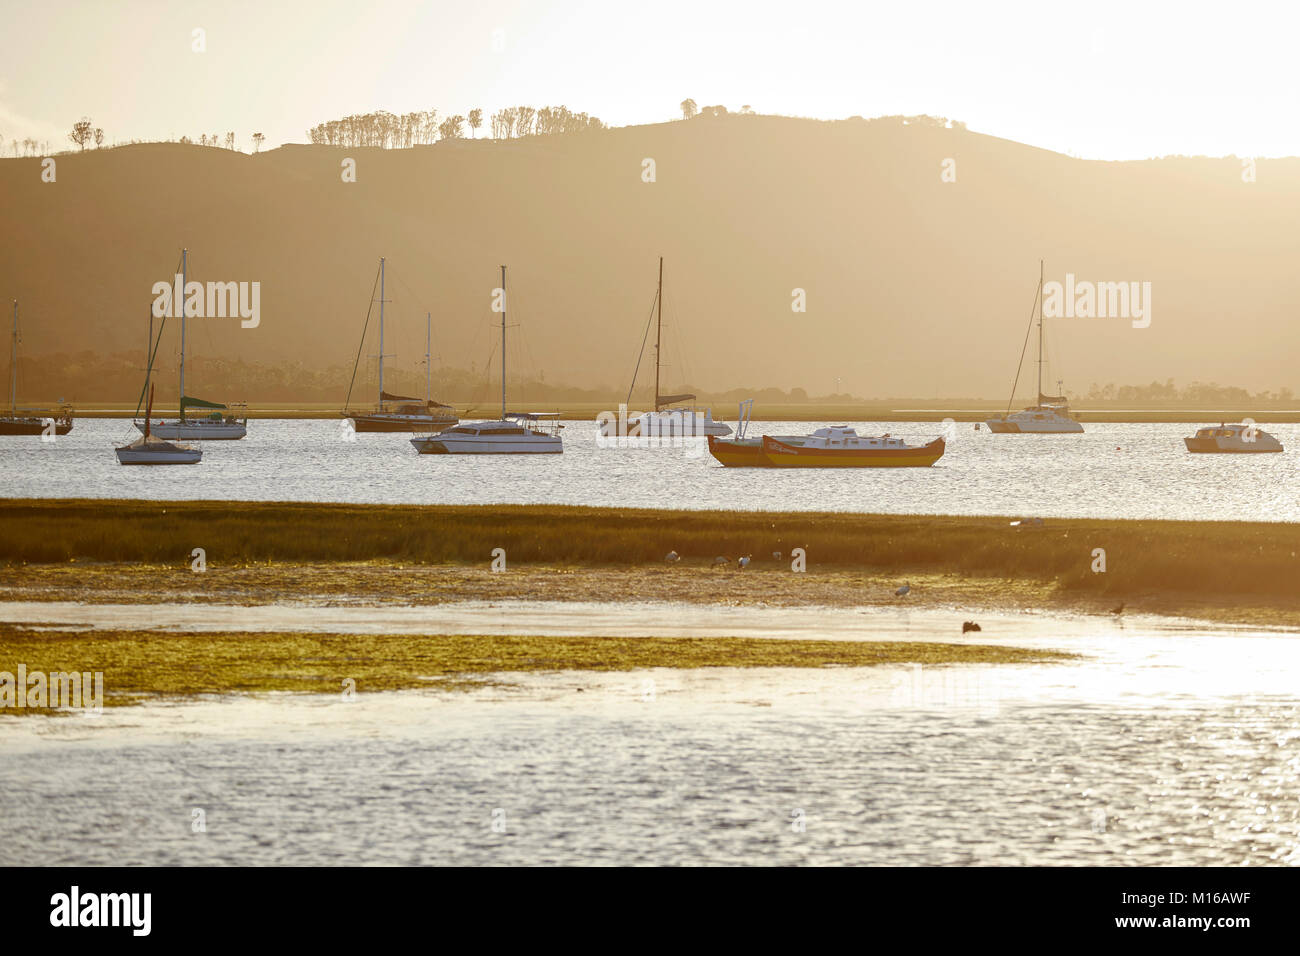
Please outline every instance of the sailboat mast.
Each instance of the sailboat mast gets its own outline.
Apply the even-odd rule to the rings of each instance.
[[[656,337],[655,408],[656,413],[660,410],[660,357],[662,325],[662,311],[663,297],[662,292],[663,270],[663,258],[662,255],[659,259],[659,270],[657,300],[657,307],[658,311]]]
[[[1042,297],[1043,279],[1043,260],[1040,258],[1040,279],[1038,293],[1039,315],[1038,328],[1039,332],[1038,353],[1038,395],[1035,404],[1042,405],[1042,399],[1043,333],[1043,301]]]
[[[179,370],[180,384],[180,417],[184,419],[185,411],[185,354],[186,344],[185,287],[187,283],[187,249],[182,249],[182,274],[181,297],[181,345]]]
[[[16,413],[16,353],[18,341],[18,327],[17,323],[18,309],[17,299],[13,299],[13,324],[11,346],[11,383],[10,394],[11,414]]]
[[[501,272],[502,306],[501,311],[502,315],[501,326],[501,371],[502,381],[501,418],[504,422],[506,415],[506,312],[507,308],[506,277],[506,267],[502,264]]]
[[[431,399],[431,313],[426,311],[426,406],[430,403]]]
[[[383,379],[384,335],[385,271],[385,258],[381,256],[380,291],[379,344],[378,369],[379,401],[382,405],[384,392]]]

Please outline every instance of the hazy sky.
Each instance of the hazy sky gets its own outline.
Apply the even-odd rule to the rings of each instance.
[[[316,0],[289,3],[270,0],[0,0],[0,137],[32,136],[67,149],[67,132],[78,117],[89,114],[109,142],[233,132],[244,150],[254,130],[265,133],[268,145],[306,141],[306,129],[322,120],[381,108],[396,112],[435,108],[443,115],[514,105],[565,105],[619,126],[673,119],[680,100],[820,118],[924,112],[964,120],[972,129],[1089,158],[1136,158],[1172,154],[1300,155],[1300,124],[1293,122],[1300,77],[1295,50],[1300,4],[969,2],[773,2],[513,0]],[[194,28],[206,31],[206,53],[192,51]]]

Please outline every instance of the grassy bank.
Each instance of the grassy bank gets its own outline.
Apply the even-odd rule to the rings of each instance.
[[[739,638],[617,638],[454,635],[396,636],[285,633],[145,633],[114,631],[38,631],[0,626],[0,670],[15,675],[21,662],[29,673],[103,672],[106,706],[138,703],[146,695],[182,696],[280,691],[340,694],[349,679],[356,693],[432,687],[459,689],[480,686],[493,674],[537,672],[608,672],[650,669],[861,667],[918,663],[924,666],[981,663],[1011,664],[1067,660],[1075,654],[984,645],[887,642],[792,641]],[[16,709],[13,714],[40,712]]]
[[[0,562],[59,564],[109,562],[188,569],[193,548],[204,548],[210,569],[278,563],[314,566],[346,562],[487,567],[494,549],[505,549],[508,566],[662,568],[669,550],[683,557],[676,570],[711,573],[714,556],[726,556],[755,555],[754,570],[788,571],[792,549],[806,549],[808,575],[851,569],[898,578],[938,575],[1031,582],[1076,595],[1120,598],[1157,594],[1192,594],[1226,603],[1295,604],[1300,570],[1300,528],[1291,524],[1049,519],[1040,526],[1014,527],[1003,517],[904,516],[814,513],[694,512],[530,506],[381,506],[283,503],[12,500],[0,502]],[[1105,573],[1094,573],[1094,549],[1105,549]]]

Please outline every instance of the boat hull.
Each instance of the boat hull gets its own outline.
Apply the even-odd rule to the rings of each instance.
[[[929,467],[943,456],[946,442],[940,437],[923,446],[896,448],[833,448],[792,445],[764,435],[762,442],[762,453],[772,467],[858,468]]]
[[[247,428],[245,423],[236,421],[206,422],[196,420],[183,422],[177,421],[152,423],[149,428],[150,433],[159,438],[166,440],[239,440],[246,436]],[[135,426],[142,434],[145,429],[143,421],[136,421]]]
[[[372,415],[349,415],[344,417],[352,421],[354,432],[376,432],[436,433],[459,423],[457,418],[443,419],[435,419],[427,417]]]
[[[713,457],[726,467],[773,467],[763,451],[761,439],[734,439],[726,440],[713,436],[708,436],[708,448]],[[795,443],[799,439],[781,437],[782,442]]]
[[[1186,437],[1184,439],[1187,450],[1192,453],[1256,454],[1261,453],[1281,453],[1284,447],[1274,439],[1245,442],[1241,441],[1233,442],[1225,439]]]
[[[1052,422],[1048,421],[1032,421],[1020,422],[1002,419],[993,419],[984,423],[990,432],[997,434],[1079,434],[1084,432],[1083,426],[1077,422],[1070,420]]]
[[[8,418],[0,420],[0,436],[41,436],[46,433],[47,423],[52,419],[30,418]],[[73,424],[71,420],[54,419],[54,435],[66,435],[71,431]]]
[[[662,411],[657,413],[646,413],[639,417],[631,420],[627,423],[627,436],[632,437],[690,437],[711,436],[724,437],[732,434],[731,427],[722,422],[714,421],[710,415],[691,411],[672,412]]]
[[[202,458],[202,451],[198,449],[178,449],[167,451],[152,449],[136,449],[129,446],[115,449],[119,463],[123,465],[186,465],[199,463]]]
[[[472,436],[462,438],[438,437],[411,439],[411,443],[419,454],[558,454],[563,452],[562,439],[557,436],[539,436],[529,439],[505,439],[477,440]]]

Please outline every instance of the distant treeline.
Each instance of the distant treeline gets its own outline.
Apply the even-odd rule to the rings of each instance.
[[[308,130],[309,142],[319,145],[400,148],[429,144],[438,140],[463,139],[466,125],[474,136],[483,124],[483,110],[476,108],[464,115],[456,114],[439,119],[437,110],[393,114],[385,111],[354,115],[324,122]],[[536,108],[527,105],[504,108],[491,116],[491,135],[499,140],[531,135],[547,135],[607,128],[601,120],[583,113],[574,113],[564,106]]]
[[[191,394],[212,400],[275,403],[336,403],[342,408],[352,374],[351,366],[309,367],[301,363],[268,364],[194,356],[187,356],[187,386]],[[19,401],[30,404],[64,399],[74,403],[135,402],[143,383],[143,355],[129,352],[106,355],[85,351],[76,354],[58,353],[19,357]],[[497,370],[434,368],[431,388],[432,398],[460,406],[491,405],[500,399]],[[602,403],[614,411],[627,396],[626,390],[605,386],[586,388],[523,377],[511,379],[511,398],[521,403]],[[849,395],[809,396],[803,388],[738,389],[709,393],[684,383],[671,386],[673,393],[692,392],[702,401],[727,405],[753,397],[757,404],[849,403],[862,400]],[[385,390],[418,398],[425,396],[425,370],[385,366]],[[174,401],[178,382],[174,356],[161,356],[153,373],[160,399]],[[375,363],[359,368],[351,399],[354,406],[373,404],[376,396]],[[631,400],[637,411],[652,402],[652,389],[637,388]]]
[[[484,124],[484,110],[477,108],[440,118],[437,110],[392,113],[382,110],[323,122],[306,131],[311,144],[354,147],[402,148],[464,138],[467,126],[474,137]],[[496,139],[510,139],[536,135],[548,135],[607,129],[608,125],[595,116],[571,111],[564,105],[551,107],[516,106],[503,108],[490,116],[490,135]],[[865,119],[861,116],[848,117],[849,121],[965,129],[965,122],[923,114],[908,116],[902,114]],[[156,142],[176,142],[236,150],[238,146],[235,131],[194,136],[183,135],[176,140],[135,140],[113,141],[112,146]],[[757,115],[752,106],[744,105],[734,112],[723,105],[698,107],[691,98],[679,104],[684,119]],[[74,123],[68,139],[82,151],[91,144],[98,148],[106,144],[104,129],[96,127],[87,116]],[[14,157],[52,155],[52,143],[31,138],[14,138],[7,144]],[[255,131],[250,138],[254,154],[265,144],[265,135]],[[5,147],[5,137],[0,134],[0,151]]]
[[[1194,382],[1181,388],[1176,385],[1173,379],[1168,379],[1165,383],[1153,382],[1148,385],[1131,385],[1117,386],[1111,382],[1103,387],[1093,382],[1086,397],[1088,401],[1107,402],[1176,403],[1206,403],[1239,404],[1253,402],[1289,402],[1293,400],[1292,389],[1283,387],[1275,391],[1264,390],[1253,394],[1246,389],[1233,386],[1221,386],[1215,383]]]

